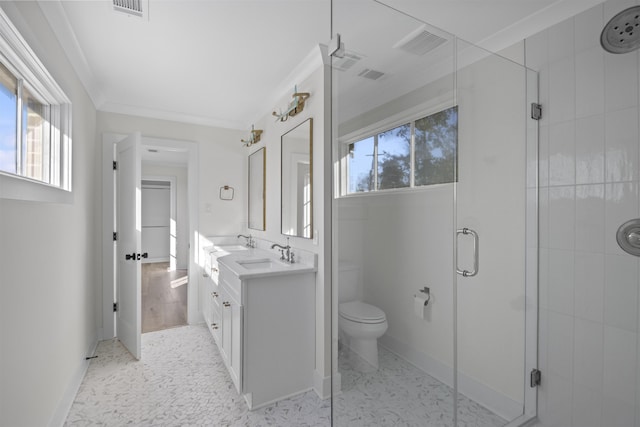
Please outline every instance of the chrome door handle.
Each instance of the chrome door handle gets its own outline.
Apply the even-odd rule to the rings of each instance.
[[[457,238],[460,234],[467,235],[472,235],[473,239],[474,265],[472,271],[465,270],[461,270],[457,265],[456,268],[457,274],[463,275],[461,276],[466,277],[472,277],[477,275],[479,267],[479,238],[478,234],[474,230],[467,228],[457,229]]]

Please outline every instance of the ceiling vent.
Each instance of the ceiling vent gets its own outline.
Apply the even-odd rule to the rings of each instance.
[[[364,55],[361,55],[354,52],[345,51],[342,58],[337,58],[333,57],[332,62],[332,66],[337,69],[341,71],[346,71],[352,68],[356,63],[364,58]]]
[[[144,16],[143,3],[149,4],[147,0],[112,0],[113,4],[114,10],[134,16],[142,18]]]
[[[393,46],[393,47],[415,55],[421,56],[435,49],[446,42],[447,40],[428,31],[427,31],[424,26],[413,32]]]
[[[386,75],[382,72],[370,69],[364,69],[363,71],[358,74],[358,76],[372,80],[377,80]]]

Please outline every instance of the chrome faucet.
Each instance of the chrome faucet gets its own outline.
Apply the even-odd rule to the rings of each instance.
[[[251,248],[255,248],[255,241],[252,236],[251,234],[247,235],[240,234],[236,237],[238,238],[242,237],[246,239],[247,240],[246,245],[246,246]]]
[[[291,248],[289,244],[289,238],[287,238],[287,245],[285,246],[275,243],[271,246],[272,249],[276,248],[280,248],[281,257],[280,259],[285,261],[289,263],[294,263],[295,261],[295,255]]]

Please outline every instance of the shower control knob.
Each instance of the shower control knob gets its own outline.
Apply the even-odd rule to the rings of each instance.
[[[616,236],[617,242],[621,249],[632,255],[640,257],[640,218],[633,219],[626,222],[619,227]]]
[[[633,231],[628,234],[627,239],[630,245],[637,247],[640,247],[640,232],[638,231]]]

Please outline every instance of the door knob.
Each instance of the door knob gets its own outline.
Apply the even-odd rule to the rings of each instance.
[[[148,258],[148,253],[146,252],[141,255],[143,259],[144,257],[145,259]]]

